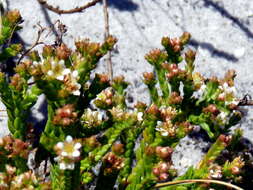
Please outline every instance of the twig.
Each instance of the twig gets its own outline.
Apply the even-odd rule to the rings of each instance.
[[[157,184],[155,187],[155,188],[159,188],[172,185],[186,184],[193,183],[211,183],[223,185],[228,187],[231,188],[238,190],[243,190],[243,189],[235,185],[222,181],[216,180],[200,179],[192,179],[188,180],[180,180],[168,182],[162,183]]]
[[[97,3],[102,0],[94,0],[82,6],[67,10],[62,10],[58,8],[60,7],[53,7],[53,6],[48,4],[46,0],[37,0],[40,4],[49,10],[54,12],[58,14],[70,14],[74,13],[81,12],[86,9],[97,4]]]
[[[105,28],[105,32],[104,36],[105,40],[109,37],[110,34],[109,29],[109,16],[108,11],[107,0],[103,0],[103,8],[104,16]],[[110,80],[112,80],[113,76],[112,62],[111,59],[111,53],[109,50],[106,60],[108,73]]]
[[[244,96],[240,101],[239,99],[239,103],[238,106],[253,106],[253,103],[251,95],[247,94],[245,95]]]
[[[24,57],[34,48],[38,45],[43,44],[43,42],[40,42],[41,35],[45,30],[47,28],[43,28],[43,27],[39,25],[39,22],[38,25],[40,27],[40,31],[39,29],[38,34],[36,40],[33,45],[22,54],[19,59],[17,63],[18,65]]]

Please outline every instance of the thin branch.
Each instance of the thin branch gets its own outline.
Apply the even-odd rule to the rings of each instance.
[[[58,8],[60,7],[53,7],[53,6],[48,4],[46,0],[37,0],[40,4],[49,10],[54,12],[58,14],[70,14],[84,11],[86,9],[97,4],[97,3],[101,1],[102,0],[94,0],[82,6],[67,10],[62,10]]]
[[[110,35],[109,28],[109,18],[108,9],[107,0],[103,0],[103,9],[104,15],[105,31],[104,35],[105,41],[109,36]],[[106,60],[108,73],[110,80],[112,80],[113,76],[113,71],[111,57],[111,53],[109,50]]]
[[[191,179],[189,180],[180,180],[168,182],[162,183],[157,184],[155,187],[155,188],[159,188],[167,186],[183,184],[196,183],[211,183],[223,185],[233,189],[239,190],[243,190],[243,189],[235,185],[222,181],[216,180],[200,179]]]
[[[38,45],[43,44],[43,42],[40,42],[40,39],[42,34],[46,29],[39,25],[39,22],[38,25],[40,28],[38,32],[36,40],[33,45],[22,54],[19,59],[17,63],[18,65],[24,57],[34,48]]]
[[[244,96],[240,101],[239,99],[239,103],[238,106],[253,106],[253,103],[251,95],[247,94],[245,95]]]

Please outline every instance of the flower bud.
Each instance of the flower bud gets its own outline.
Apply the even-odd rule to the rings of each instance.
[[[168,179],[169,175],[166,173],[162,173],[161,175],[160,173],[159,180],[163,181]]]
[[[56,52],[56,56],[59,58],[57,59],[64,60],[68,59],[71,54],[71,50],[64,44],[61,44],[58,48],[57,46]]]
[[[187,32],[184,32],[180,38],[180,42],[183,46],[184,45],[188,43],[191,37],[191,34]]]
[[[156,167],[152,169],[152,173],[156,176],[159,176],[160,172],[158,168]]]
[[[157,147],[156,148],[156,152],[157,156],[158,156],[163,159],[169,159],[173,151],[173,149],[169,147],[163,147],[159,146]]]
[[[9,11],[7,12],[6,17],[7,18],[9,22],[14,23],[16,23],[20,21],[21,20],[21,16],[20,12],[16,9],[15,10]]]
[[[124,153],[124,144],[119,143],[115,143],[112,147],[112,151],[117,154],[121,154]]]
[[[54,53],[54,48],[53,47],[49,45],[45,45],[43,48],[42,56],[45,57],[52,57]]]

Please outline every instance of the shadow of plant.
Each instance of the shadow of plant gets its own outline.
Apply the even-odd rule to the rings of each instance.
[[[139,7],[138,4],[135,3],[131,0],[108,0],[108,4],[109,6],[117,9],[121,11],[137,11]]]

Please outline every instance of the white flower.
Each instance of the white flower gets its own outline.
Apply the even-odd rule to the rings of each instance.
[[[75,163],[77,160],[81,153],[80,151],[81,145],[81,143],[77,142],[74,141],[72,137],[68,135],[65,140],[64,142],[58,142],[56,145],[56,149],[58,156],[54,158],[55,161],[59,163],[59,168],[62,170],[68,169],[73,171]]]
[[[216,120],[217,120],[219,124],[224,125],[226,125],[227,124],[229,120],[228,113],[222,111],[217,115]]]
[[[62,75],[66,75],[71,73],[71,70],[68,68],[67,68],[62,71]]]
[[[162,136],[168,136],[169,135],[168,131],[161,127],[158,126],[154,129],[160,132]]]
[[[196,91],[193,93],[193,97],[197,98],[201,98],[203,95],[206,89],[206,85],[204,84],[202,84],[200,88]]]
[[[52,70],[49,70],[47,74],[49,76],[53,76],[53,74],[54,74]]]
[[[72,72],[72,76],[75,78],[79,77],[78,76],[78,72],[79,71],[75,70]]]
[[[139,121],[143,121],[143,112],[138,112],[137,115],[137,120]]]
[[[74,140],[73,139],[69,134],[66,138],[66,142],[70,143]]]

